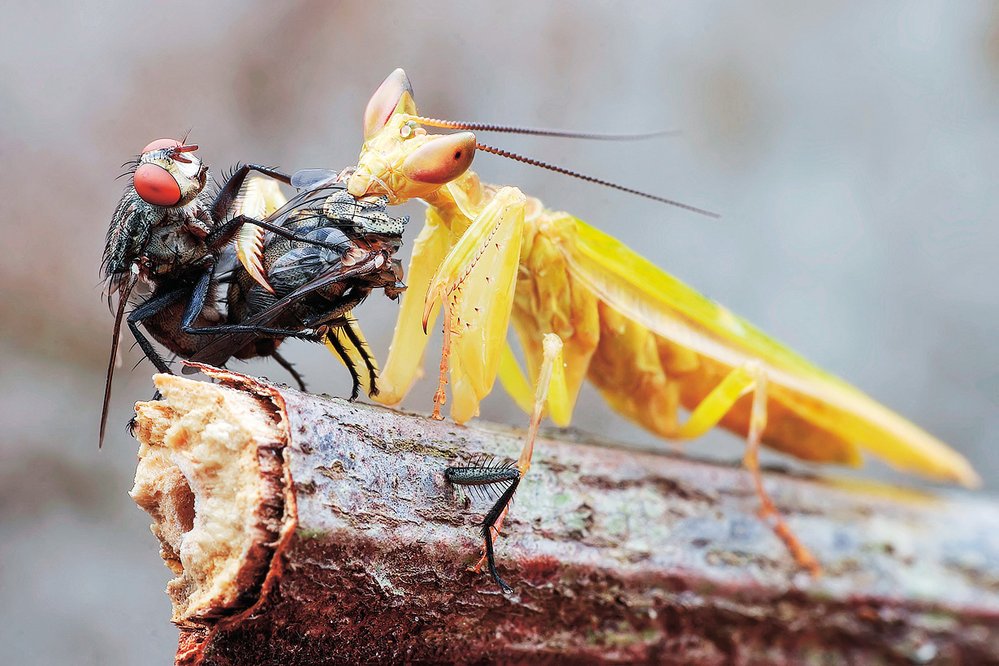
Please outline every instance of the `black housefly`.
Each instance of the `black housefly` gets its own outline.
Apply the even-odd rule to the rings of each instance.
[[[152,337],[177,356],[222,365],[231,358],[273,357],[303,385],[299,376],[276,350],[286,336],[327,342],[347,364],[354,381],[353,398],[358,394],[359,376],[350,354],[359,355],[369,370],[368,386],[374,391],[375,366],[349,313],[372,289],[381,288],[393,299],[403,290],[401,264],[392,257],[398,249],[406,219],[387,216],[383,202],[346,201],[344,188],[333,178],[305,182],[298,194],[263,220],[244,215],[240,195],[252,170],[284,183],[293,183],[289,176],[268,167],[246,164],[235,169],[213,196],[206,193],[207,169],[193,153],[198,147],[166,138],[150,143],[134,162],[131,181],[116,209],[108,232],[102,272],[109,285],[108,296],[119,295],[101,422],[101,443],[104,435],[121,323],[124,319],[144,353],[160,372],[170,373],[170,367],[139,327],[140,323]],[[233,236],[249,226],[262,232],[246,269],[231,242]],[[126,318],[125,311],[134,294],[143,294]]]

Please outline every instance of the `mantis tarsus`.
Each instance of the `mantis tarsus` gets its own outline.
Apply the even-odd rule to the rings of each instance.
[[[617,412],[667,439],[692,439],[719,425],[747,439],[746,462],[762,504],[761,513],[803,567],[816,574],[820,565],[783,521],[764,490],[757,460],[760,443],[808,461],[859,466],[865,451],[902,470],[944,481],[975,485],[979,479],[966,460],[943,443],[843,381],[828,374],[724,308],[664,272],[615,239],[567,213],[549,210],[517,188],[485,185],[469,167],[477,150],[511,155],[480,143],[472,132],[493,127],[427,118],[418,115],[409,80],[401,69],[392,73],[372,96],[364,116],[364,143],[347,188],[355,197],[386,196],[392,204],[420,198],[428,205],[425,225],[414,246],[405,295],[376,400],[398,405],[418,377],[427,341],[426,330],[444,310],[444,339],[433,416],[439,419],[450,383],[451,417],[460,424],[473,417],[498,376],[504,388],[531,417],[531,429],[519,461],[512,468],[468,467],[448,469],[449,480],[468,485],[505,484],[505,490],[483,523],[484,554],[475,570],[487,563],[494,580],[507,590],[495,569],[492,544],[513,493],[529,466],[536,430],[545,409],[557,425],[568,425],[582,381],[588,378]],[[526,359],[528,380],[523,374],[506,338],[511,321]],[[455,128],[456,134],[430,134],[425,127]],[[679,408],[690,411],[682,423]]]

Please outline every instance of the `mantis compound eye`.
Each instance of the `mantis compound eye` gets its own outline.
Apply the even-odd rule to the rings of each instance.
[[[143,148],[141,152],[143,154],[153,151],[167,148],[171,148],[183,145],[180,141],[174,139],[162,138],[153,141]]]
[[[168,207],[177,204],[181,198],[181,191],[180,186],[172,174],[158,164],[146,163],[139,166],[134,173],[133,180],[135,191],[144,201],[153,205]]]
[[[364,113],[363,126],[365,139],[369,139],[382,128],[395,113],[417,114],[412,87],[404,71],[399,67],[390,74],[374,93],[370,99]]]
[[[476,150],[476,136],[470,132],[461,132],[456,134],[444,135],[427,142],[406,158],[401,167],[402,173],[411,180],[429,184],[443,184],[451,181],[464,173],[472,163]]]

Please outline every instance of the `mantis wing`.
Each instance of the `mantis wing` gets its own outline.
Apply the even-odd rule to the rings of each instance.
[[[261,334],[249,329],[270,326],[300,299],[335,283],[379,272],[380,267],[374,262],[375,253],[348,267],[339,262],[331,264],[307,283],[276,301],[265,309],[245,321],[233,326],[234,331],[219,334],[215,339],[197,352],[190,360],[196,363],[215,365],[222,363],[231,356],[231,350],[241,349]]]
[[[764,443],[804,459],[858,463],[858,448],[878,456],[895,467],[935,478],[974,486],[980,481],[965,459],[942,442],[838,378],[831,376],[750,324],[652,264],[620,242],[573,217],[572,231],[559,236],[559,243],[574,276],[589,286],[603,303],[634,324],[655,333],[662,355],[677,351],[696,354],[697,370],[680,379],[681,403],[690,410],[710,389],[703,376],[722,377],[730,370],[754,361],[762,364],[771,387],[771,426],[764,435]],[[735,418],[722,424],[744,434],[746,425]]]

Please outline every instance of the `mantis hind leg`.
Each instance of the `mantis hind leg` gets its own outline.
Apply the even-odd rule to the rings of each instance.
[[[818,575],[821,569],[815,557],[798,539],[781,515],[765,489],[759,464],[759,449],[767,421],[767,383],[765,371],[757,364],[751,363],[731,371],[692,411],[687,421],[679,427],[676,435],[680,438],[691,438],[698,437],[717,425],[743,395],[753,393],[749,427],[746,439],[747,447],[743,462],[752,476],[755,491],[761,502],[759,515],[782,541],[800,566],[813,575]]]
[[[782,540],[797,562],[812,575],[817,577],[821,572],[821,568],[815,557],[797,538],[779,512],[764,487],[759,462],[759,450],[763,431],[766,424],[766,378],[760,371],[753,395],[749,432],[747,436],[747,448],[743,462],[752,475],[756,492],[761,501],[760,518],[767,522],[778,537]]]
[[[486,514],[482,523],[483,553],[477,564],[470,569],[478,573],[485,564],[492,578],[505,593],[513,591],[499,575],[495,564],[494,540],[499,537],[503,522],[508,514],[512,498],[531,465],[536,438],[546,405],[553,411],[567,408],[568,398],[564,369],[562,340],[556,334],[546,334],[543,343],[544,355],[535,392],[529,428],[518,460],[512,465],[478,465],[446,468],[445,477],[454,484],[468,486],[502,486],[503,490],[497,500]]]

